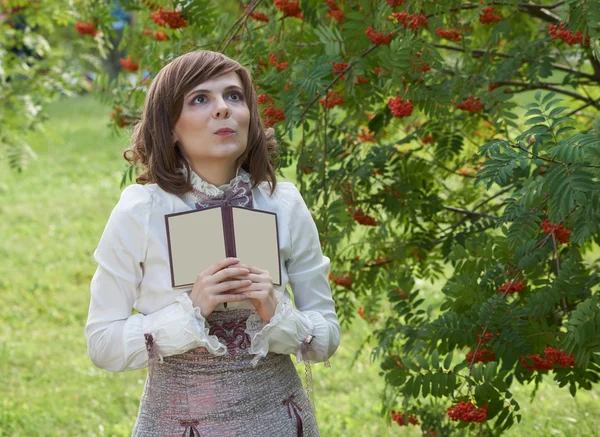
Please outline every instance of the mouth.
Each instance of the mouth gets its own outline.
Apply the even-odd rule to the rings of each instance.
[[[217,135],[224,136],[229,136],[234,134],[235,132],[234,130],[227,128],[223,128],[218,130],[214,133]]]

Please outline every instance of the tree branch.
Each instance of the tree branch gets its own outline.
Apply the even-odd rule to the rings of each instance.
[[[598,76],[574,70],[564,65],[552,63],[552,67],[557,70],[562,71],[575,75],[579,77],[583,77],[596,82],[600,83],[600,74]],[[460,47],[441,44],[434,44],[434,47],[447,50],[453,51],[462,52],[466,53],[468,51]],[[473,49],[468,52],[472,53],[474,57],[479,58],[491,52],[481,49]],[[493,55],[498,56],[503,58],[512,59],[513,57],[509,55],[502,53],[494,52]],[[524,62],[531,62],[531,59],[523,59]]]
[[[531,16],[535,17],[547,22],[553,23],[557,23],[561,22],[560,17],[550,12],[548,7],[541,5],[534,5],[527,3],[522,3],[517,6],[518,10],[526,13]],[[558,2],[551,6],[557,7],[566,2]]]
[[[494,83],[499,85],[516,86],[523,87],[523,89],[518,91],[512,91],[513,93],[522,92],[535,89],[542,89],[555,92],[561,94],[569,96],[577,100],[583,101],[596,108],[600,110],[600,99],[596,100],[591,99],[578,93],[561,88],[559,88],[553,85],[546,83],[529,84],[524,82],[512,81],[498,81]]]
[[[467,215],[468,217],[470,216],[474,216],[482,218],[488,218],[497,220],[498,218],[497,216],[489,215],[490,214],[480,213],[460,208],[449,206],[444,206],[443,208],[448,210],[451,211]]]

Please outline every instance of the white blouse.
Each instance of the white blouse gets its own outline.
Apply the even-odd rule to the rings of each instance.
[[[90,286],[91,298],[85,332],[89,356],[96,366],[115,372],[137,369],[149,366],[144,334],[151,333],[161,357],[181,354],[193,348],[204,347],[213,354],[224,355],[228,348],[218,341],[218,337],[209,334],[209,325],[189,297],[192,288],[173,290],[171,282],[164,215],[195,209],[193,196],[187,195],[181,197],[166,192],[155,184],[143,185],[134,184],[125,188],[109,218],[94,255],[98,265]],[[263,182],[252,189],[254,208],[276,213],[279,233],[282,285],[275,287],[278,302],[275,313],[269,323],[262,321],[250,301],[229,302],[227,309],[221,304],[214,311],[242,308],[255,310],[248,319],[246,331],[251,339],[250,353],[255,355],[253,365],[269,352],[295,355],[298,363],[302,360],[310,363],[325,362],[338,349],[340,338],[340,329],[328,280],[330,259],[322,254],[316,226],[304,201],[295,185],[289,182],[278,182],[271,198],[269,183]],[[240,168],[236,177],[228,184],[217,187],[201,179],[196,173],[192,173],[192,182],[195,188],[213,197],[240,178],[247,178],[249,174]],[[310,335],[314,337],[307,350],[303,343]],[[294,296],[293,304],[286,286],[289,282]],[[140,312],[132,315],[132,308]]]

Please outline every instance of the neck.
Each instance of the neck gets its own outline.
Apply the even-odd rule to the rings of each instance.
[[[193,163],[189,163],[192,170],[205,181],[218,187],[222,185],[227,184],[234,178],[236,177],[238,169],[236,165],[225,167],[214,164],[216,163],[210,164],[200,165]]]

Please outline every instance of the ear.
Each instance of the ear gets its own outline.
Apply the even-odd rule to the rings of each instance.
[[[177,144],[178,140],[176,135],[174,131],[172,133],[172,143],[175,147]]]

